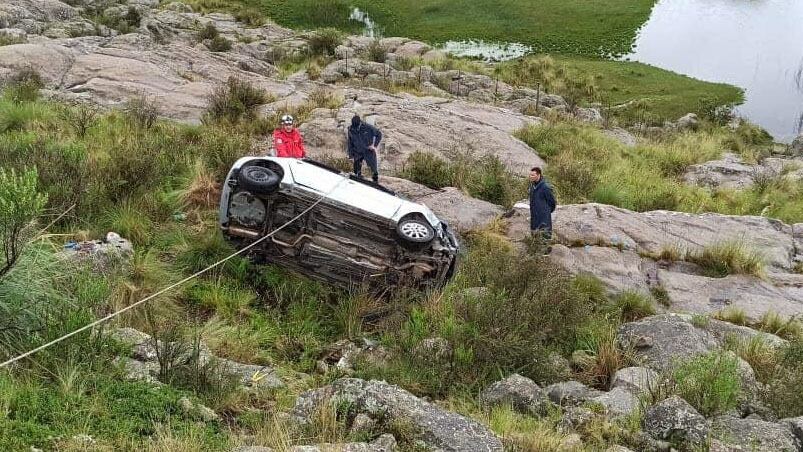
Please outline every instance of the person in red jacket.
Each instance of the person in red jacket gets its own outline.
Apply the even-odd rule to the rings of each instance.
[[[274,147],[277,157],[305,158],[305,151],[303,138],[298,130],[294,125],[294,118],[290,115],[283,115],[281,119],[281,127],[274,130],[273,139],[274,137]]]

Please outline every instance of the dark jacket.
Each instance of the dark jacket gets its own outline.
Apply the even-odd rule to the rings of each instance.
[[[556,206],[556,201],[551,187],[543,177],[538,183],[530,184],[529,193],[531,220],[531,230],[541,229],[548,230],[552,230],[552,220],[551,215],[554,211]]]
[[[364,157],[369,150],[370,145],[378,146],[382,139],[382,133],[375,127],[362,121],[359,126],[349,126],[348,131],[348,158],[355,158]]]

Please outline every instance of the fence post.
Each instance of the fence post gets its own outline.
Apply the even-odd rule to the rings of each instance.
[[[540,105],[540,82],[538,82],[537,85],[536,107],[536,113],[540,112],[539,111]]]

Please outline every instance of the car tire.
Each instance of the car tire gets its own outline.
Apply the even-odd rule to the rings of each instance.
[[[240,169],[238,180],[241,187],[254,194],[269,194],[275,192],[279,187],[281,179],[279,175],[274,171],[268,168],[260,166],[246,166]]]
[[[396,228],[397,234],[400,239],[402,244],[407,246],[408,248],[419,249],[429,244],[434,239],[435,233],[432,227],[426,220],[414,217],[403,218],[398,224]]]

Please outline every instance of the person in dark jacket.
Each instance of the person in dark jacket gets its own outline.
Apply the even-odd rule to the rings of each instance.
[[[355,176],[362,177],[362,165],[364,160],[371,170],[373,175],[372,177],[374,182],[378,182],[379,173],[378,173],[377,150],[382,138],[382,133],[376,128],[366,123],[357,115],[352,118],[351,125],[348,130],[348,157],[354,160],[353,168]]]
[[[546,241],[551,240],[552,230],[552,219],[551,215],[554,211],[556,207],[556,201],[551,187],[544,178],[540,167],[532,167],[529,177],[530,182],[529,195],[531,219],[531,232],[534,237],[539,237]]]

